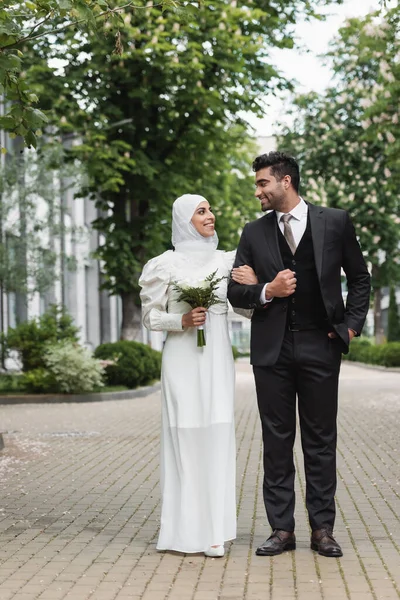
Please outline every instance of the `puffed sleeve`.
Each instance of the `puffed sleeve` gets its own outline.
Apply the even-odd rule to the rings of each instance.
[[[234,251],[228,251],[224,253],[225,264],[227,265],[229,272],[232,270],[234,262],[236,255],[236,250],[232,250]],[[233,307],[232,306],[233,311],[238,314],[246,318],[251,319],[253,314],[253,309],[244,309]]]
[[[231,271],[233,267],[233,265],[236,255],[236,250],[232,250],[234,251],[228,251],[224,252],[224,258],[225,264],[227,267],[229,271]]]
[[[182,331],[182,314],[169,313],[167,305],[168,297],[168,287],[171,278],[168,266],[168,256],[170,251],[150,260],[144,267],[141,275],[139,279],[139,284],[142,288],[140,294],[142,306],[142,319],[143,323],[147,329],[157,331]]]

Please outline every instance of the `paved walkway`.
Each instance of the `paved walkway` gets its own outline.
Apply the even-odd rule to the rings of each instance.
[[[6,448],[0,455],[0,600],[243,600],[370,600],[400,598],[400,436],[400,374],[382,372],[346,365],[342,368],[340,413],[338,510],[336,533],[345,553],[343,559],[329,559],[318,556],[309,549],[309,537],[304,506],[304,481],[299,439],[296,443],[297,479],[297,551],[272,558],[255,557],[254,550],[268,532],[262,500],[261,440],[252,375],[248,364],[237,363],[238,536],[223,559],[212,559],[199,555],[184,555],[155,552],[160,507],[158,481],[160,394],[134,400],[86,404],[0,406],[0,430],[5,431]]]

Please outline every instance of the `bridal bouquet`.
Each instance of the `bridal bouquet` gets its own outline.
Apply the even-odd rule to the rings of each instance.
[[[224,303],[216,296],[215,291],[221,281],[227,277],[216,277],[217,271],[215,271],[202,281],[200,281],[198,286],[184,285],[180,285],[175,281],[173,285],[175,291],[179,292],[178,301],[183,301],[190,305],[192,309],[200,307],[208,308],[214,305]],[[197,347],[202,347],[206,345],[203,325],[197,328]]]

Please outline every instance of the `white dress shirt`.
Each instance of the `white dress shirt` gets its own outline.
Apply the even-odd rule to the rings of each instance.
[[[300,201],[289,213],[293,218],[289,221],[293,234],[293,235],[297,248],[303,236],[306,229],[307,223],[308,207],[305,201],[300,196]],[[282,233],[284,233],[284,224],[281,218],[285,213],[274,211],[278,222],[278,225]],[[262,290],[260,297],[260,302],[263,304],[272,301],[273,297],[267,300],[265,296],[265,291],[268,284],[267,282]]]

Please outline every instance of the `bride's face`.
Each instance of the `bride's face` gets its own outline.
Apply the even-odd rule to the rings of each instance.
[[[215,224],[215,217],[211,210],[209,203],[206,201],[202,201],[197,207],[192,217],[191,221],[196,230],[204,237],[213,237],[215,230],[214,228]]]

